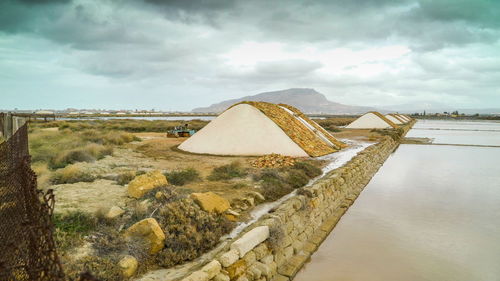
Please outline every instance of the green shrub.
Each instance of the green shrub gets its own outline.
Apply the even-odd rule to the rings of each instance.
[[[91,182],[95,180],[95,176],[92,175],[86,171],[83,171],[79,166],[75,165],[71,165],[64,168],[55,171],[52,176],[51,181],[54,184],[63,184],[81,182]]]
[[[233,228],[234,224],[227,219],[224,215],[206,212],[200,209],[197,204],[188,198],[183,198],[167,204],[163,204],[154,216],[159,222],[166,235],[170,239],[165,240],[165,248],[154,257],[155,263],[163,267],[170,267],[196,258],[202,254],[208,251],[218,244],[221,237],[226,234]]]
[[[293,169],[301,170],[310,178],[314,178],[321,175],[322,174],[322,170],[314,165],[307,162],[297,162],[293,165]]]
[[[81,147],[69,150],[65,150],[61,151],[51,158],[49,164],[52,169],[62,168],[70,164],[73,164],[79,162],[94,162],[95,160],[102,159],[104,156],[112,154],[113,150],[111,147],[101,145],[99,144],[91,143]]]
[[[226,165],[220,166],[213,169],[211,173],[208,177],[207,179],[212,181],[223,180],[228,180],[234,178],[239,178],[243,177],[247,175],[247,171],[243,168],[242,168],[240,163],[238,162],[233,162],[233,163]]]
[[[165,175],[169,183],[177,186],[181,186],[186,184],[200,179],[200,176],[198,171],[192,168],[182,170],[169,172],[170,173],[165,173]]]
[[[292,186],[288,183],[284,176],[277,171],[277,169],[264,169],[260,174],[256,176],[255,180],[260,181],[262,189],[262,195],[269,201],[274,201],[289,193],[293,190]]]
[[[295,189],[305,186],[312,179],[322,174],[322,170],[310,163],[304,162],[297,162],[293,165],[295,166],[262,170],[259,174],[255,175],[253,179],[261,183],[262,193],[267,201],[274,201],[291,192]]]
[[[309,182],[309,178],[303,170],[290,170],[287,175],[285,180],[293,189],[301,187],[305,185]]]
[[[400,140],[404,133],[404,131],[402,128],[398,128],[396,129],[373,129],[369,132],[373,132],[379,134],[383,136],[390,136],[393,140],[398,141]]]
[[[80,211],[73,211],[66,214],[54,214],[54,222],[55,228],[61,231],[69,233],[76,233],[87,234],[91,231],[95,229],[96,225],[96,219],[90,214]]]
[[[54,214],[53,219],[54,224],[55,228],[55,237],[56,245],[61,249],[66,249],[74,247],[81,243],[83,236],[87,235],[96,228],[97,224],[96,219],[89,214],[79,211],[75,211],[65,214]]]

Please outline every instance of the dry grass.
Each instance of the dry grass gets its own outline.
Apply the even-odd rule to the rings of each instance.
[[[194,181],[200,180],[200,175],[198,171],[196,169],[192,168],[189,168],[181,170],[177,170],[170,172],[164,174],[166,177],[169,183],[177,186],[181,186]]]
[[[52,172],[49,168],[47,163],[39,162],[34,164],[33,163],[32,168],[33,170],[37,176],[37,184],[38,188],[43,189],[44,189],[51,185],[51,182]]]
[[[227,180],[235,178],[239,178],[243,177],[247,175],[247,171],[242,166],[240,162],[236,161],[235,161],[230,164],[220,166],[213,169],[211,173],[207,178],[209,180],[214,181],[223,180]]]
[[[54,184],[64,184],[80,182],[91,182],[95,180],[95,176],[83,170],[77,165],[70,165],[54,172],[51,178],[51,182]]]
[[[60,129],[68,129],[72,131],[82,131],[90,129],[101,131],[112,131],[141,132],[166,132],[174,128],[174,127],[183,125],[187,123],[191,129],[199,130],[205,126],[208,122],[203,120],[191,120],[187,121],[183,120],[146,120],[124,119],[116,119],[114,120],[87,120],[83,121],[79,120],[44,122],[46,123],[33,123],[38,127],[44,128],[57,127]]]
[[[117,183],[120,185],[125,185],[127,184],[134,179],[137,175],[136,171],[125,171],[127,172],[120,173],[117,178]]]
[[[85,270],[89,270],[104,280],[121,280],[117,265],[119,259],[125,255],[132,255],[140,261],[139,274],[157,266],[170,267],[194,259],[211,249],[219,243],[220,237],[228,233],[235,226],[223,215],[205,212],[185,194],[178,193],[175,187],[162,187],[151,191],[146,195],[143,201],[132,201],[126,208],[126,214],[113,220],[102,219],[104,211],[90,218],[86,213],[76,212],[65,215],[56,215],[56,227],[58,235],[58,246],[67,249],[72,246],[78,246],[85,235],[92,246],[91,254],[76,262],[69,255],[64,256],[65,268],[68,275],[73,276]],[[118,229],[121,225],[125,229],[138,221],[150,217],[155,218],[168,238],[165,242],[165,248],[158,253],[153,255],[149,254],[143,242],[138,240],[125,241],[122,234]],[[162,196],[156,196],[159,192]]]
[[[30,151],[33,163],[46,163],[50,169],[55,169],[62,168],[70,164],[81,162],[92,162],[102,158],[107,155],[111,155],[113,151],[112,145],[118,145],[137,140],[132,134],[123,132],[103,132],[92,130],[86,130],[83,132],[73,132],[68,130],[52,131],[44,131],[33,129],[29,136]]]
[[[304,186],[312,179],[322,174],[321,169],[309,162],[296,162],[294,166],[275,169],[265,169],[254,175],[254,180],[259,182],[263,190],[264,197],[269,201],[274,201],[289,193],[295,189]]]

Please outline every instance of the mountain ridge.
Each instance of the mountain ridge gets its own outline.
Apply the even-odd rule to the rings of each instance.
[[[193,109],[192,112],[206,113],[211,112],[219,113],[225,110],[233,104],[244,101],[261,101],[273,103],[284,103],[295,107],[307,114],[359,114],[376,109],[372,107],[347,105],[331,101],[326,98],[326,96],[310,88],[290,88],[290,89],[260,93],[255,95],[251,95],[239,98],[227,100],[213,104],[207,107],[201,107]]]

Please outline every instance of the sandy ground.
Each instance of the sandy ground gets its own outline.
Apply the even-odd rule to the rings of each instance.
[[[127,187],[118,185],[114,179],[122,172],[142,170],[147,171],[158,169],[162,171],[169,171],[188,168],[194,168],[199,171],[203,180],[187,184],[177,188],[181,193],[202,192],[211,191],[217,193],[230,201],[240,199],[250,192],[260,190],[250,177],[226,181],[209,181],[205,179],[215,167],[228,164],[236,160],[244,167],[251,168],[250,162],[256,157],[235,157],[192,154],[181,151],[175,148],[187,138],[166,138],[164,133],[137,133],[136,135],[141,138],[142,142],[133,142],[123,147],[115,148],[113,155],[92,163],[82,163],[76,164],[101,179],[88,183],[84,182],[51,186],[56,194],[56,212],[64,212],[72,210],[80,210],[93,213],[101,208],[108,208],[114,205],[123,206],[128,202]],[[366,130],[344,130],[339,133],[335,133],[334,136],[341,139],[350,139],[364,141],[377,139],[379,136]],[[235,188],[236,183],[241,184]]]
[[[250,162],[255,157],[226,157],[220,156],[198,155],[178,151],[176,147],[186,138],[167,138],[161,133],[142,133],[137,134],[144,141],[131,143],[121,148],[115,148],[113,155],[92,163],[81,163],[75,164],[101,179],[91,182],[82,182],[49,186],[54,190],[56,197],[56,212],[65,212],[75,210],[80,210],[92,213],[102,208],[108,208],[114,205],[123,206],[128,202],[127,187],[119,185],[114,180],[118,174],[128,171],[135,171],[139,170],[148,171],[157,169],[165,172],[179,169],[194,168],[199,171],[203,181],[194,182],[178,187],[178,191],[187,193],[212,191],[217,193],[230,201],[242,197],[251,191],[258,191],[250,177],[246,178],[224,181],[209,181],[205,179],[215,167],[228,164],[234,161],[240,162],[243,167],[250,167]],[[246,186],[233,187],[237,183],[241,183]]]

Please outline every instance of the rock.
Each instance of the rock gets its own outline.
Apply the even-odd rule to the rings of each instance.
[[[261,262],[268,265],[272,263],[274,260],[274,256],[271,254],[270,254],[266,256],[261,259]]]
[[[225,267],[228,267],[234,263],[239,259],[239,252],[236,250],[231,250],[221,255],[219,259],[220,263]]]
[[[261,202],[265,201],[265,197],[260,193],[256,191],[252,191],[248,193],[249,195],[254,197],[257,202]]]
[[[218,274],[211,280],[216,281],[230,281],[230,280],[229,276],[228,276],[224,274],[220,273]]]
[[[209,278],[210,279],[211,279],[215,277],[221,270],[222,268],[220,262],[216,260],[214,260],[202,267],[201,271],[206,272]]]
[[[272,272],[269,266],[263,263],[258,262],[256,263],[255,263],[254,267],[261,272],[261,274],[269,278],[272,276]]]
[[[192,193],[191,198],[204,210],[208,212],[212,212],[223,213],[230,208],[230,204],[228,200],[212,192],[207,192],[205,193]]]
[[[127,255],[120,260],[118,264],[121,269],[122,269],[122,273],[124,277],[128,278],[132,276],[136,273],[138,266],[138,262],[136,258],[132,256],[128,255]]]
[[[247,197],[249,198],[244,198],[243,201],[246,205],[250,206],[250,207],[255,205],[255,201],[253,197]]]
[[[247,268],[246,261],[244,260],[238,260],[238,261],[230,266],[226,269],[231,280],[235,280],[244,274]]]
[[[261,244],[254,248],[253,252],[255,253],[256,257],[257,260],[261,260],[264,257],[269,254],[269,250],[265,244],[261,243]]]
[[[246,233],[240,238],[233,243],[230,248],[238,251],[241,259],[245,254],[251,250],[259,244],[264,241],[269,237],[269,226],[260,226],[253,229]]]
[[[197,272],[193,272],[191,275],[181,280],[184,281],[207,281],[211,279],[209,277],[208,279],[208,274],[204,272],[200,271],[195,271]]]
[[[125,210],[117,206],[112,206],[105,215],[105,217],[109,219],[113,219],[118,217],[125,213]]]
[[[230,221],[234,221],[234,222],[238,221],[238,217],[241,215],[239,213],[230,209],[229,209],[227,210],[226,210],[225,214],[226,218],[230,220]]]
[[[153,218],[147,218],[149,219],[144,219],[136,223],[127,229],[125,233],[125,238],[136,238],[144,240],[148,244],[150,253],[154,254],[160,251],[164,247],[165,235],[157,221]]]
[[[149,191],[158,187],[165,186],[169,184],[165,176],[158,170],[154,170],[156,171],[149,172],[145,174],[137,176],[128,184],[128,192],[129,196],[138,199],[145,195]]]

